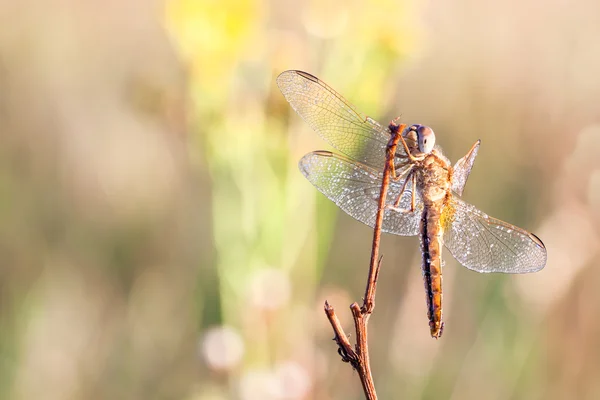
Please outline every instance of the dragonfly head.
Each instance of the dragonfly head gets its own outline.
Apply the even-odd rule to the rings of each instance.
[[[432,151],[435,145],[435,134],[433,130],[429,127],[424,125],[415,124],[410,127],[410,130],[416,132],[419,150],[421,153],[428,154]]]

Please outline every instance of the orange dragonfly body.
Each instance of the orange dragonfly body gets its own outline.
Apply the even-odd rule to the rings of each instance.
[[[389,185],[382,231],[403,236],[419,236],[422,256],[422,270],[427,302],[431,337],[439,338],[443,332],[442,305],[442,250],[443,244],[463,266],[478,272],[528,273],[538,271],[545,266],[547,256],[545,247],[538,237],[522,229],[489,216],[460,199],[480,145],[478,140],[468,153],[453,166],[435,143],[435,135],[432,129],[423,125],[397,125],[394,121],[386,127],[360,113],[340,95],[319,79],[303,71],[284,71],[277,79],[278,85],[287,100],[298,114],[323,138],[344,155],[337,154],[327,151],[316,151],[305,155],[299,162],[299,169],[313,185],[349,215],[370,226],[374,226],[386,155],[386,148],[393,130],[402,129],[401,142],[396,151],[392,178]]]

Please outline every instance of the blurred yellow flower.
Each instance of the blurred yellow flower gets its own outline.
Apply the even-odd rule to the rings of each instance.
[[[252,41],[260,23],[261,8],[259,2],[252,0],[229,0],[221,1],[201,0],[175,0],[167,3],[166,15],[167,27],[177,46],[181,55],[189,66],[192,77],[201,88],[215,95],[223,91],[223,84],[228,82],[232,69],[239,60],[241,55]]]

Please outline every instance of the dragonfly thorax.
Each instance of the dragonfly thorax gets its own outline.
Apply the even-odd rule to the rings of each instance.
[[[451,167],[448,161],[437,149],[433,149],[432,152],[414,166],[417,180],[417,186],[425,203],[434,203],[444,199],[446,195],[450,192],[451,186]]]

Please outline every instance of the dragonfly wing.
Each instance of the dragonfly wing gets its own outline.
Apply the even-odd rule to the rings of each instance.
[[[299,168],[304,175],[317,189],[331,200],[349,215],[370,227],[374,227],[382,178],[382,173],[361,163],[355,162],[344,157],[327,151],[316,151],[305,155],[299,162]],[[416,195],[416,211],[411,213],[402,213],[389,209],[385,210],[382,231],[403,236],[413,236],[418,234],[420,215],[423,205],[420,199]],[[391,181],[386,200],[386,204],[393,205],[401,192],[404,180]],[[412,188],[408,185],[401,198],[399,208],[409,209],[411,200]]]
[[[277,79],[277,83],[282,93],[293,108],[321,137],[338,150],[349,157],[375,168],[383,168],[386,157],[386,146],[390,138],[390,134],[388,129],[372,119],[361,114],[339,94],[322,81],[312,75],[305,72],[290,70],[280,74]],[[402,149],[398,148],[398,152],[403,153]]]
[[[538,237],[522,229],[487,215],[473,206],[455,197],[444,210],[442,218],[444,229],[444,243],[450,252],[461,264],[470,269],[479,272],[526,273],[538,271],[545,266],[547,258],[546,248]]]
[[[452,182],[452,190],[460,196],[462,196],[463,191],[478,152],[480,144],[480,140],[478,140],[469,152],[469,153],[459,160],[458,160],[453,169]]]

